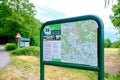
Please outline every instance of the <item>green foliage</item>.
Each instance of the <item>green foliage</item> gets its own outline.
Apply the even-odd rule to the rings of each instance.
[[[120,34],[120,0],[117,0],[118,3],[113,6],[112,9],[112,10],[114,14],[110,16],[110,18],[112,22],[116,29],[118,29],[118,30]]]
[[[30,14],[34,14],[33,11],[34,11],[34,7],[33,6],[29,7],[26,7],[29,6],[32,4],[27,1],[29,0],[16,0],[18,1],[14,0],[8,0],[10,1],[6,0],[2,0],[0,4],[0,16],[1,14],[0,20],[1,24],[0,31],[1,35],[10,36],[8,37],[14,36],[14,38],[17,33],[22,31],[23,37],[26,36],[23,34],[29,35],[30,32],[28,32],[29,27],[26,27],[30,25],[28,24],[30,23],[33,16]],[[25,7],[24,7],[25,5],[27,6]],[[26,25],[27,23],[28,25]]]
[[[29,0],[1,0],[0,3],[0,36],[4,36],[5,38],[6,39],[15,37],[17,33],[20,33],[22,37],[29,38],[31,38],[31,43],[32,45],[36,45],[39,46],[39,31],[41,24],[39,20],[38,22],[38,20],[34,18],[35,12],[36,14],[35,7],[32,3],[29,3]],[[7,41],[9,40],[4,40]],[[12,39],[11,41],[13,41]]]
[[[104,42],[104,47],[107,48],[120,48],[120,40],[113,42],[112,43],[109,39],[105,39]]]
[[[118,41],[116,41],[112,43],[110,47],[113,48],[120,48],[120,40]]]
[[[29,43],[33,46],[40,46],[40,29],[42,24],[36,19],[35,18],[34,23],[37,23],[33,25],[35,26],[32,27],[32,32],[30,33],[32,33],[30,37],[31,37],[31,43]],[[32,22],[31,25],[33,24]]]
[[[39,57],[40,55],[40,51],[39,47],[31,46],[29,47],[25,47],[17,49],[11,52],[10,53],[10,54],[15,55],[30,55]]]
[[[111,41],[109,39],[105,39],[104,42],[104,46],[105,48],[109,48],[111,44]]]
[[[17,47],[15,43],[8,43],[5,45],[5,49],[8,51],[15,50]]]

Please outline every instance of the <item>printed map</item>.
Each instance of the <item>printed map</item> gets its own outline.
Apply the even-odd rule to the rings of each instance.
[[[97,61],[98,63],[97,52],[97,35],[98,23],[97,25],[96,21],[92,20],[87,20],[85,21],[72,22],[66,23],[61,24],[61,62],[73,63],[77,64],[81,64],[93,66],[97,66],[98,65]]]

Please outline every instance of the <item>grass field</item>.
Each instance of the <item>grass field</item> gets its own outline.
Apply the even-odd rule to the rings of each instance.
[[[118,49],[116,48],[105,48],[104,50],[105,54],[118,54]]]
[[[37,57],[31,56],[11,56],[11,61],[6,67],[1,70],[0,71],[0,80],[39,80],[39,59]]]
[[[40,74],[39,69],[40,71],[39,66],[40,66],[39,62],[39,58],[34,56],[11,56],[11,61],[7,66],[0,70],[0,80],[40,80]],[[67,68],[60,67],[50,66],[45,66],[45,80],[97,80],[97,73],[95,72],[88,71],[75,69]],[[112,75],[108,74],[110,73],[105,73],[105,80],[120,80],[120,73]],[[118,50],[119,49],[105,49],[105,55],[117,54]]]

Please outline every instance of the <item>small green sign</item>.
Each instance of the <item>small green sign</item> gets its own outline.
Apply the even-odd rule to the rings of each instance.
[[[99,80],[104,80],[104,56],[103,45],[104,35],[103,37],[104,32],[103,28],[103,24],[100,18],[96,16],[90,15],[86,15],[88,16],[83,16],[71,18],[59,20],[51,21],[44,23],[41,29],[41,80],[44,80],[44,65],[49,65],[60,66],[76,68],[83,69],[87,70],[98,71],[98,76]]]

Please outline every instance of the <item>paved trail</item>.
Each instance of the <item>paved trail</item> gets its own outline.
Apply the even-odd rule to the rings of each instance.
[[[5,49],[3,45],[0,45],[0,69],[6,66],[10,61],[10,57],[8,53],[7,54],[7,50],[6,52]]]

